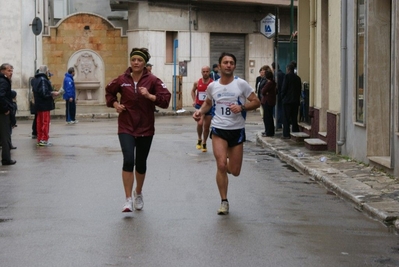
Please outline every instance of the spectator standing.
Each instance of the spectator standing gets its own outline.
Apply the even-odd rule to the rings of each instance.
[[[63,98],[65,100],[66,123],[69,124],[75,124],[79,122],[76,119],[76,93],[74,79],[73,80],[75,73],[74,67],[70,67],[65,75],[63,83],[63,87],[64,91]]]
[[[212,70],[210,76],[210,77],[213,81],[217,81],[220,77],[219,73],[218,75],[219,69],[219,68],[218,64],[213,64]]]
[[[214,106],[214,115],[212,119],[211,135],[213,151],[217,167],[216,180],[221,200],[221,205],[217,212],[221,216],[229,213],[229,203],[227,198],[228,184],[228,173],[237,176],[240,174],[243,157],[243,142],[245,142],[245,119],[247,110],[254,110],[260,106],[260,102],[253,88],[243,79],[234,77],[234,71],[236,67],[236,57],[232,54],[223,52],[219,58],[219,63],[221,74],[221,78],[208,86],[206,99],[200,109],[194,112],[193,117],[196,122]]]
[[[152,73],[152,66],[154,66],[150,63],[147,63],[146,66],[147,71],[150,73]]]
[[[282,95],[283,111],[283,139],[290,139],[290,125],[292,125],[292,132],[299,132],[299,127],[297,122],[298,118],[298,111],[300,103],[301,87],[301,80],[299,76],[294,72],[295,68],[293,64],[288,64],[286,70],[287,72],[284,78],[281,95]]]
[[[37,78],[33,77],[31,81],[31,86],[32,90],[30,98],[30,113],[35,116],[34,117],[32,124],[32,136],[31,134],[32,139],[37,139],[37,114],[34,99],[33,89],[33,85],[35,82],[34,80]],[[39,73],[39,69],[37,69],[36,72],[37,75]]]
[[[265,65],[261,67],[261,78],[258,84],[258,87],[256,88],[257,92],[258,99],[261,100],[262,98],[262,88],[266,85],[267,81],[265,74],[267,71],[272,72],[272,70],[269,65]],[[264,112],[263,107],[261,104],[259,111],[260,109],[260,113],[262,120],[264,116]]]
[[[273,110],[276,103],[276,82],[275,84],[273,73],[269,71],[266,71],[265,76],[265,77],[267,81],[265,85],[261,90],[261,96],[262,94],[261,102],[263,109],[264,114],[263,115],[263,120],[265,128],[265,132],[261,134],[263,135],[261,136],[273,137],[275,133],[274,121],[273,118]]]
[[[214,81],[210,77],[210,66],[204,66],[201,70],[202,77],[198,81],[194,83],[192,89],[191,94],[193,101],[193,105],[197,111],[200,108],[206,98],[206,91],[209,84]],[[202,116],[202,117],[197,123],[197,133],[198,139],[196,147],[198,150],[202,150],[202,152],[207,152],[207,148],[206,143],[209,133],[210,126],[212,117],[212,109]]]
[[[18,126],[17,125],[16,114],[18,109],[16,96],[17,98],[17,93],[15,90],[11,90],[12,104],[12,110],[10,113],[10,135],[12,135],[13,129]],[[12,139],[10,136],[10,149],[17,149],[17,147],[12,145]]]
[[[39,67],[39,72],[35,76],[35,80],[32,80],[34,98],[37,115],[37,146],[51,146],[52,144],[48,141],[49,139],[50,115],[50,111],[54,109],[54,101],[53,97],[58,96],[60,92],[53,91],[53,87],[49,79],[49,73],[48,68],[45,64]]]
[[[146,175],[147,165],[147,159],[155,131],[154,123],[155,119],[154,110],[156,105],[162,108],[168,108],[171,96],[165,85],[160,79],[148,72],[145,66],[151,57],[147,48],[133,48],[130,54],[130,67],[121,75],[109,83],[106,88],[106,102],[108,107],[114,107],[119,114],[118,119],[118,136],[123,155],[122,177],[126,201],[121,212],[133,212],[133,206],[132,194],[134,181],[134,176],[136,179],[136,187],[134,191],[134,209],[141,210],[144,204],[142,190]],[[120,100],[118,101],[118,95],[120,95]]]
[[[276,129],[277,131],[282,129],[283,119],[283,109],[281,92],[285,74],[284,73],[280,68],[279,64],[277,64],[277,105],[275,106],[276,122]],[[273,71],[276,75],[276,65],[274,61],[272,64]]]
[[[256,93],[259,99],[261,99],[261,97],[260,92],[262,88],[259,89],[259,85],[261,81],[265,74],[265,71],[262,66],[259,71],[259,75],[256,79],[255,88]]]
[[[12,85],[13,66],[7,63],[3,63],[0,67],[0,139],[2,147],[2,165],[13,165],[17,162],[15,160],[11,159],[11,155],[10,151],[11,147],[11,128],[10,115],[13,111],[13,101],[11,85]]]

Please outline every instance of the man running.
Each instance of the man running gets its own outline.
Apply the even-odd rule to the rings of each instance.
[[[214,106],[214,115],[212,118],[211,135],[213,151],[217,166],[216,180],[221,199],[221,205],[217,212],[221,216],[229,213],[229,203],[227,198],[228,184],[228,173],[237,176],[240,174],[243,156],[243,143],[245,140],[245,123],[246,111],[253,110],[260,106],[260,102],[253,88],[243,79],[234,77],[234,71],[236,67],[236,57],[232,54],[223,52],[219,58],[219,66],[221,78],[208,86],[206,99],[200,109],[194,112],[193,117],[196,121],[200,120],[203,114],[207,113]]]
[[[204,66],[201,70],[202,77],[198,81],[194,83],[192,89],[191,94],[193,101],[193,105],[197,111],[200,108],[206,98],[206,91],[209,84],[213,81],[210,77],[210,66]],[[196,147],[198,150],[202,150],[202,152],[207,152],[206,142],[209,134],[209,130],[211,122],[212,114],[212,108],[207,113],[202,115],[200,120],[197,121],[197,131],[198,139]]]

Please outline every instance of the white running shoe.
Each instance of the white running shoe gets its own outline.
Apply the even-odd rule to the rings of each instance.
[[[40,146],[47,147],[52,146],[52,143],[48,141],[41,140],[37,145]]]
[[[141,194],[137,194],[135,190],[134,192],[134,208],[137,210],[142,210],[144,205],[142,192]]]
[[[227,215],[229,212],[229,203],[226,201],[222,201],[221,205],[217,212],[218,215]]]
[[[127,197],[125,204],[124,204],[122,212],[132,212],[133,210],[133,202],[131,197],[129,197],[128,199]]]

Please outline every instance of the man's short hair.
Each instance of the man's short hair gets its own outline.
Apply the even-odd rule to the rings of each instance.
[[[4,63],[0,66],[0,70],[6,70],[8,66],[9,67],[12,69],[13,69],[13,67],[11,64],[7,63]]]
[[[74,72],[75,72],[74,67],[70,67],[69,69],[68,67],[68,73],[71,74]]]
[[[273,69],[276,69],[276,65],[274,61],[272,64],[271,64]],[[278,63],[277,65],[277,69],[281,68],[280,67]]]
[[[213,64],[213,68],[212,66],[213,69],[218,67],[218,64]]]
[[[222,52],[219,58],[219,64],[221,64],[223,57],[228,56],[232,58],[233,58],[234,63],[236,66],[237,62],[235,55],[234,55],[231,53],[226,52]]]
[[[147,62],[146,67],[147,67],[151,66],[150,67],[154,66],[150,63],[148,63]]]
[[[288,71],[293,72],[294,72],[295,68],[293,64],[289,63],[291,64],[288,64],[286,68],[287,68]]]

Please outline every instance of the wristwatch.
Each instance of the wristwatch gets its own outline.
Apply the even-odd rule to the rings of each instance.
[[[247,111],[246,110],[245,105],[241,105],[241,112]]]

